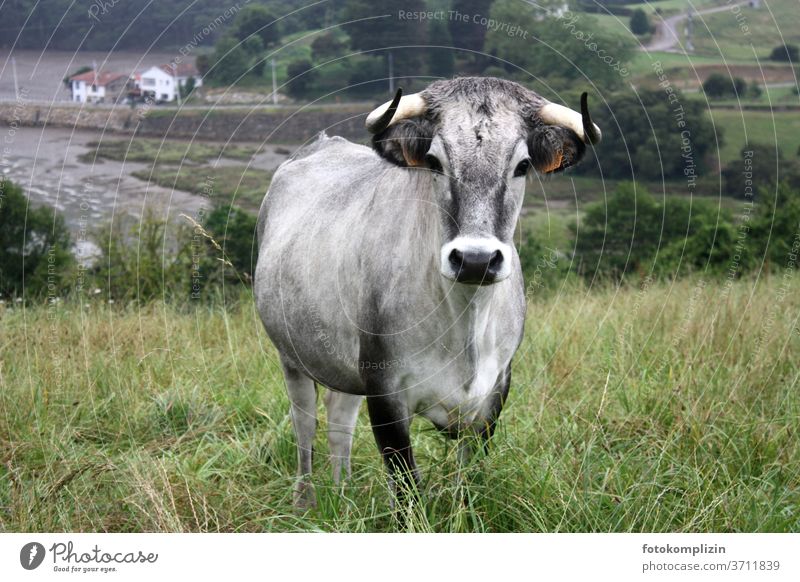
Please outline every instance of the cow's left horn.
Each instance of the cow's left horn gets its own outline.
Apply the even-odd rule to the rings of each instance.
[[[403,119],[423,114],[426,110],[426,105],[424,100],[419,93],[409,95],[402,97],[402,89],[398,89],[394,97],[391,101],[385,103],[374,110],[367,116],[366,123],[366,127],[369,132],[375,134],[380,133],[393,124]]]
[[[561,126],[569,129],[576,133],[584,143],[595,144],[600,142],[602,135],[598,126],[592,122],[588,112],[587,93],[581,94],[581,113],[555,103],[549,103],[542,108],[539,114],[541,119],[545,124]]]

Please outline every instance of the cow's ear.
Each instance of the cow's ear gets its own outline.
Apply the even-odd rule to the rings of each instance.
[[[541,125],[530,132],[528,139],[528,148],[532,164],[537,171],[544,174],[558,172],[575,165],[584,157],[586,146],[576,133],[570,129],[563,127],[551,125]]]
[[[372,145],[378,154],[392,163],[404,167],[422,165],[431,143],[433,136],[433,124],[424,117],[420,117],[402,120],[390,126],[382,132],[372,137]]]

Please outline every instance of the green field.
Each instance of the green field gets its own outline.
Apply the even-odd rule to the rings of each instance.
[[[799,419],[800,281],[790,279],[784,295],[780,276],[764,281],[741,280],[728,289],[723,282],[693,280],[634,288],[587,290],[572,286],[553,295],[531,298],[525,339],[515,361],[513,388],[490,454],[459,470],[454,447],[422,420],[415,423],[415,446],[422,470],[425,504],[412,512],[407,528],[414,531],[799,531],[800,523],[800,445],[795,434]],[[137,308],[99,303],[82,307],[72,302],[1,310],[4,354],[0,367],[0,531],[393,531],[386,480],[364,411],[355,437],[353,478],[343,489],[334,488],[329,477],[325,438],[318,435],[315,462],[318,509],[298,517],[290,504],[296,454],[278,362],[249,299],[236,306],[190,309],[158,304]]]
[[[796,25],[798,14],[798,4],[796,0],[762,0],[760,9],[743,8],[738,18],[731,10],[699,17],[694,28],[694,42],[696,54],[714,56],[721,59],[746,60],[754,61],[767,59],[773,47],[785,43],[800,44],[800,28]],[[741,28],[747,26],[746,31]]]
[[[711,109],[710,112],[716,126],[724,130],[724,143],[720,151],[720,157],[723,162],[740,159],[740,151],[746,142],[770,145],[778,144],[785,157],[795,157],[800,147],[800,114],[796,111],[781,112],[759,111],[740,111],[728,109]]]
[[[207,142],[193,141],[163,140],[138,138],[127,140],[106,139],[99,142],[91,142],[87,144],[90,150],[81,155],[81,160],[89,163],[97,159],[106,159],[131,162],[146,162],[163,164],[202,163],[223,158],[227,158],[247,161],[256,153],[257,147],[253,145],[212,144]]]
[[[272,172],[247,166],[237,165],[217,165],[197,166],[184,164],[180,166],[158,165],[144,170],[134,171],[131,175],[141,180],[153,183],[166,188],[172,188],[203,196],[209,196],[212,200],[221,204],[234,204],[252,212],[257,212],[269,186],[272,176]]]

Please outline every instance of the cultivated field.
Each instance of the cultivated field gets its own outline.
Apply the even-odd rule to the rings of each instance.
[[[458,474],[454,448],[421,420],[415,426],[415,442],[424,476],[425,506],[414,509],[407,528],[417,531],[800,531],[799,354],[800,285],[793,272],[758,282],[691,279],[675,284],[648,283],[638,288],[568,289],[547,297],[531,296],[526,338],[515,362],[512,393],[491,451]],[[1,312],[0,416],[0,531],[388,531],[397,527],[388,512],[389,490],[364,412],[355,438],[353,479],[340,491],[329,480],[324,436],[318,435],[315,464],[319,509],[300,517],[292,513],[290,491],[295,464],[293,438],[275,353],[268,342],[248,297],[238,305],[192,310],[157,304],[142,308],[63,302],[51,307],[7,308]]]

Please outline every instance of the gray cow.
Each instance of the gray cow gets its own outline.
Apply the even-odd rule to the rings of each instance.
[[[316,383],[325,386],[334,481],[349,473],[351,442],[360,404],[365,395],[375,439],[397,491],[398,479],[411,486],[418,480],[408,429],[414,415],[424,416],[447,435],[475,434],[490,438],[509,389],[512,359],[522,338],[526,306],[520,263],[512,238],[522,205],[526,176],[531,168],[541,173],[558,172],[580,161],[588,144],[599,141],[600,131],[590,120],[583,94],[580,113],[553,103],[515,83],[494,78],[458,78],[434,83],[420,93],[401,97],[401,92],[367,117],[367,129],[373,134],[372,149],[335,137],[322,136],[280,167],[261,206],[258,224],[259,255],[255,278],[256,303],[266,331],[280,354],[288,391],[298,451],[298,479],[293,498],[300,509],[316,503],[310,479],[316,424]]]

